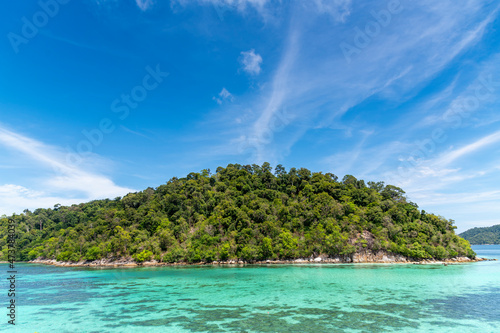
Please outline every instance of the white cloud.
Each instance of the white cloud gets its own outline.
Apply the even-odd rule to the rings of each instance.
[[[220,97],[224,99],[226,99],[233,96],[232,95],[224,86],[223,88],[219,94]]]
[[[241,52],[242,57],[241,57],[240,61],[243,67],[243,70],[248,73],[252,75],[257,75],[260,73],[261,69],[261,64],[263,60],[261,56],[258,54],[256,54],[254,48],[249,51]]]
[[[406,163],[399,167],[398,171],[394,171],[389,173],[385,176],[388,181],[402,187],[415,194],[422,192],[426,192],[442,190],[448,186],[457,184],[466,180],[472,179],[484,176],[487,172],[481,169],[465,170],[452,164],[459,159],[467,157],[468,155],[479,152],[487,146],[500,142],[500,130],[481,138],[462,147],[449,150],[434,157],[422,155],[420,159],[408,158],[401,161]]]
[[[418,160],[414,166],[408,164],[403,168],[404,172],[391,172],[385,175],[386,182],[402,187],[406,192],[409,198],[419,204],[420,208],[436,212],[447,217],[455,220],[462,231],[468,228],[479,225],[484,221],[489,220],[500,213],[500,209],[497,203],[500,198],[500,193],[495,185],[500,181],[498,171],[499,159],[495,158],[494,150],[486,148],[493,146],[500,150],[500,130],[469,142],[459,147],[452,148],[435,156],[425,156]]]
[[[78,203],[103,198],[113,198],[117,196],[122,196],[134,190],[116,185],[111,179],[97,172],[87,170],[87,164],[101,164],[103,161],[89,155],[86,162],[79,166],[70,165],[66,161],[66,154],[58,147],[50,146],[38,141],[0,127],[0,145],[10,149],[16,154],[26,156],[31,163],[24,167],[33,170],[39,175],[35,180],[23,179],[24,184],[12,184],[11,182],[0,185],[0,214],[10,214],[14,212],[19,212],[27,208],[32,209],[43,207],[50,207],[57,203],[63,204]],[[7,180],[0,178],[1,183]]]
[[[93,3],[99,8],[106,9],[104,10],[114,11],[120,6],[124,3],[120,0],[93,0]],[[133,0],[138,8],[142,11],[146,11],[152,8],[157,2],[157,0]]]
[[[145,11],[149,9],[154,3],[154,1],[152,0],[135,0],[138,7],[143,11]]]
[[[437,160],[436,165],[448,165],[458,159],[462,157],[475,152],[489,145],[496,143],[500,141],[500,131],[497,131],[463,147],[447,153]]]
[[[32,198],[40,196],[43,192],[35,191],[26,188],[22,186],[11,184],[6,184],[1,186],[0,187],[0,196],[6,196],[11,195],[15,193],[17,194],[21,194],[23,196],[28,198]]]
[[[321,13],[325,13],[330,15],[336,20],[340,22],[344,22],[350,14],[351,8],[351,0],[314,0],[313,2],[317,10]],[[310,6],[310,2],[307,2],[306,6]]]
[[[463,167],[454,166],[454,162],[471,154],[478,153],[483,149],[500,141],[500,131],[497,131],[459,148],[452,148],[438,155],[433,157],[432,153],[436,148],[431,145],[426,145],[426,148],[420,148],[417,158],[417,153],[412,153],[410,157],[400,157],[399,161],[401,162],[397,170],[393,170],[384,176],[389,182],[405,188],[414,193],[418,193],[422,191],[439,190],[453,184],[457,184],[466,180],[484,176],[486,172],[479,169],[474,169],[471,171],[462,169]],[[432,149],[425,152],[421,149]]]
[[[213,96],[215,97],[211,98],[219,104],[219,105],[223,103],[223,101],[231,101],[231,103],[234,99],[233,95],[224,87],[223,87],[221,91],[218,95],[218,97]]]
[[[295,105],[296,121],[304,122],[297,129],[303,133],[312,128],[349,128],[349,125],[342,125],[342,116],[372,96],[377,95],[395,104],[404,102],[451,62],[459,54],[475,45],[482,37],[487,27],[495,17],[496,10],[485,15],[481,11],[481,7],[474,3],[468,3],[467,8],[470,15],[458,15],[456,8],[451,3],[428,6],[412,3],[405,3],[402,12],[393,17],[389,25],[373,38],[369,45],[362,49],[350,66],[339,50],[339,43],[348,35],[356,36],[353,28],[343,31],[339,28],[329,30],[323,28],[315,31],[313,21],[308,18],[299,17],[292,23],[288,38],[291,40],[296,31],[301,31],[301,36],[293,44],[296,49],[293,53],[290,47],[285,48],[284,54],[271,84],[273,93],[268,100],[267,107],[256,107],[262,110],[261,116],[255,123],[255,127],[266,129],[265,124],[271,117],[272,111],[283,105]],[[367,12],[384,9],[377,5],[352,9],[351,19],[359,18],[359,10]],[[368,21],[352,22],[351,26],[363,27]],[[296,131],[295,135],[288,135],[291,141],[299,139],[300,134]],[[462,26],[468,26],[473,28],[466,31]],[[292,62],[288,54],[295,54]],[[471,15],[477,21],[471,23]],[[415,26],[419,27],[417,36]]]
[[[289,75],[295,60],[298,47],[297,37],[295,33],[291,33],[281,62],[273,78],[270,89],[266,91],[269,95],[262,101],[263,105],[259,107],[263,110],[252,126],[249,130],[248,136],[239,136],[240,147],[250,147],[254,149],[254,159],[259,163],[268,160],[275,160],[274,152],[265,151],[266,146],[270,143],[270,139],[276,130],[274,123],[279,122],[286,126],[294,116],[284,109],[284,103],[290,90],[289,87]],[[287,148],[281,149],[286,150]]]
[[[198,5],[211,6],[219,21],[223,22],[228,12],[236,12],[241,15],[245,15],[251,11],[255,11],[263,21],[275,21],[276,15],[270,7],[271,1],[267,0],[171,0],[170,4],[173,11],[176,12],[180,9],[184,9],[189,6]]]
[[[11,184],[7,184],[3,185],[0,185],[0,215],[10,215],[13,213],[21,213],[23,210],[28,209],[33,210],[37,208],[48,208],[52,207],[56,204],[69,205],[88,201],[88,198],[67,198],[49,195],[48,193],[27,188],[23,186]]]
[[[171,0],[171,4],[174,9],[178,5],[185,7],[192,4],[205,5],[212,5],[220,19],[224,21],[225,11],[236,11],[240,13],[244,13],[250,9],[254,10],[261,15],[262,18],[267,21],[272,17],[275,21],[278,15],[275,11],[277,8],[276,3],[268,0]],[[315,14],[324,14],[329,15],[339,22],[344,22],[351,13],[351,4],[352,0],[314,0],[312,1],[305,1],[301,4],[304,10],[312,9]]]
[[[283,42],[280,60],[275,64],[273,58],[266,59],[266,72],[273,73],[269,81],[258,83],[259,89],[246,96],[238,96],[254,113],[244,121],[237,121],[241,126],[234,126],[234,119],[242,111],[238,105],[232,105],[232,110],[224,110],[225,114],[232,112],[233,117],[227,117],[220,132],[228,135],[224,139],[227,149],[217,149],[230,156],[256,151],[248,160],[258,162],[276,160],[276,155],[285,155],[305,133],[313,135],[313,131],[328,132],[337,139],[346,130],[356,134],[368,125],[363,114],[343,116],[371,97],[389,105],[392,110],[372,110],[376,112],[394,112],[394,123],[383,124],[383,128],[373,125],[374,133],[364,145],[356,146],[360,139],[356,137],[346,141],[332,140],[331,145],[322,151],[332,158],[320,161],[333,169],[333,164],[344,163],[342,171],[353,174],[361,174],[379,181],[384,171],[393,170],[398,156],[414,149],[414,145],[408,142],[416,133],[406,136],[406,132],[422,120],[421,113],[409,120],[407,109],[397,109],[421,91],[460,55],[475,47],[489,29],[497,14],[497,9],[489,11],[476,2],[467,2],[459,9],[453,2],[404,2],[402,11],[392,16],[390,24],[384,26],[354,58],[352,63],[348,64],[339,47],[344,39],[354,45],[355,28],[364,29],[366,24],[375,20],[370,13],[387,9],[387,2],[364,4],[346,1],[333,2],[317,1],[310,3],[310,11],[296,5],[292,10],[294,14],[287,23],[290,30],[282,36]],[[434,180],[444,175],[447,184],[478,175],[469,172],[465,174],[455,166],[438,169],[429,164],[419,170],[422,177],[433,178],[432,185],[441,183]],[[425,107],[440,107],[456,94],[456,84],[468,79],[457,75],[453,81],[443,89],[440,96],[432,95]],[[348,19],[348,24],[325,26],[325,22],[332,22],[317,14],[327,14],[336,7],[346,9],[344,19]],[[277,114],[285,111],[292,116],[281,134],[271,129]],[[428,119],[428,123],[420,126],[420,131],[431,124],[435,119]],[[357,154],[350,154],[351,160],[344,159],[343,151]],[[400,120],[407,123],[403,126],[397,126]]]
[[[232,9],[236,9],[239,11],[243,11],[249,8],[249,7],[254,8],[260,11],[266,6],[269,0],[171,0],[172,4],[176,3],[184,6],[195,3],[198,4],[209,4],[215,6],[216,8],[220,8],[224,7]]]

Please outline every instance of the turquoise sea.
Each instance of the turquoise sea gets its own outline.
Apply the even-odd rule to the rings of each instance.
[[[483,262],[443,266],[438,265],[374,264],[259,266],[233,267],[169,267],[114,269],[65,268],[31,264],[17,264],[16,327],[7,324],[7,308],[3,306],[1,331],[17,332],[267,332],[500,332],[500,261]],[[479,256],[500,259],[500,246],[473,246]],[[4,279],[8,265],[2,265],[2,305],[7,304],[7,284]]]

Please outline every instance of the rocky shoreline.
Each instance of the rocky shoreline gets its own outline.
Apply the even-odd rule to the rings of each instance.
[[[482,261],[497,260],[477,257],[473,259],[466,257],[459,257],[441,260],[416,260],[402,256],[403,255],[383,252],[372,253],[368,251],[363,253],[358,253],[348,256],[340,256],[330,257],[322,256],[307,258],[303,258],[288,260],[269,260],[249,262],[240,260],[219,261],[191,263],[184,262],[170,263],[159,262],[155,260],[139,263],[130,258],[115,258],[90,261],[70,262],[61,262],[54,259],[45,259],[39,258],[28,262],[31,263],[42,264],[66,267],[136,267],[159,266],[180,266],[221,265],[246,265],[250,264],[254,265],[291,264],[350,264],[354,263],[365,264],[371,263],[390,264],[439,264],[443,265],[475,262]]]

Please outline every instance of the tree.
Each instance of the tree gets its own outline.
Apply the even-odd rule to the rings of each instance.
[[[282,176],[286,174],[286,171],[284,167],[280,164],[278,164],[275,168],[275,174],[278,178],[282,178]]]
[[[246,261],[253,261],[257,259],[258,255],[258,251],[256,247],[253,245],[249,244],[245,246],[244,246],[241,251],[240,254],[240,258]]]
[[[151,251],[147,250],[143,250],[143,251],[135,255],[134,259],[138,262],[143,263],[141,262],[148,261],[149,261],[153,255],[153,254]]]
[[[125,231],[121,226],[116,226],[115,228],[116,246],[119,252],[123,254],[127,254],[127,244],[131,241],[131,237],[129,233],[130,232]]]
[[[294,253],[297,247],[298,243],[298,239],[294,237],[293,236],[290,231],[286,230],[282,231],[282,232],[279,237],[280,241],[280,257],[285,258],[290,258],[294,257]]]
[[[369,188],[374,190],[380,193],[383,191],[384,187],[384,182],[382,181],[376,182],[370,181],[366,184],[368,184]]]
[[[88,249],[85,255],[85,257],[86,259],[91,261],[96,260],[101,258],[101,249],[97,246],[92,246],[92,247]]]
[[[405,201],[405,197],[404,196],[405,192],[400,188],[392,185],[387,185],[382,191],[381,193],[384,198],[384,199],[388,199],[393,200],[399,202]]]
[[[262,240],[260,252],[261,252],[260,257],[263,259],[270,259],[274,258],[274,254],[273,250],[272,241],[269,237],[264,237]]]
[[[475,256],[468,242],[456,235],[453,220],[419,210],[417,205],[407,201],[401,188],[381,182],[368,182],[368,189],[363,181],[347,174],[340,183],[334,174],[291,168],[287,172],[281,164],[277,166],[273,176],[271,164],[265,162],[261,166],[233,164],[217,168],[217,174],[211,175],[208,169],[179,178],[174,177],[165,184],[139,192],[129,194],[122,198],[96,200],[83,204],[30,211],[0,218],[0,233],[7,236],[10,219],[16,224],[17,260],[41,258],[77,261],[82,259],[119,258],[133,256],[137,261],[154,259],[166,262],[206,262],[239,258],[248,261],[260,259],[309,257],[313,255],[350,255],[356,251],[369,250],[373,251],[386,250],[418,258],[449,258],[455,256]],[[0,238],[0,259],[7,260],[7,247],[8,237]],[[486,233],[477,236],[486,239]]]
[[[262,165],[261,169],[263,173],[271,173],[272,169],[272,168],[268,162],[264,162]]]
[[[354,176],[350,175],[345,175],[343,178],[342,183],[345,185],[351,185],[355,186],[357,182],[357,180]]]

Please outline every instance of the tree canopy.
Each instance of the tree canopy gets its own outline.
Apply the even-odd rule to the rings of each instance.
[[[476,245],[491,244],[500,244],[500,225],[493,225],[495,226],[476,228],[470,229],[460,234],[460,236],[467,240],[472,244]]]
[[[417,259],[441,259],[459,256],[475,257],[468,242],[455,234],[453,221],[418,209],[416,204],[408,201],[402,188],[380,182],[365,182],[347,174],[340,182],[334,174],[292,168],[288,171],[280,164],[273,170],[268,162],[260,166],[231,164],[224,168],[219,166],[213,175],[208,169],[190,173],[184,178],[172,178],[166,184],[113,199],[98,200],[71,206],[56,205],[51,209],[38,209],[0,218],[0,258],[7,259],[7,232],[8,218],[16,222],[16,239],[18,260],[41,258],[73,261],[131,257],[138,262],[153,259],[163,262],[210,262],[216,260],[238,259],[249,261],[269,259],[289,259],[310,257],[311,255],[346,256],[365,250],[390,252]],[[362,235],[369,235],[369,241]]]

